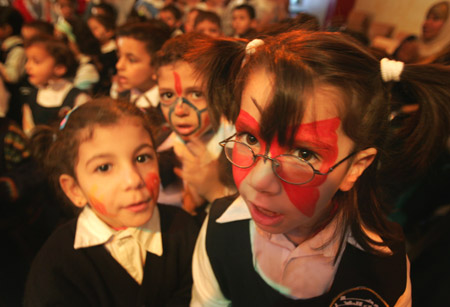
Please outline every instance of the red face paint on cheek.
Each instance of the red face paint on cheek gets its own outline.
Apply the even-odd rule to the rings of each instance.
[[[107,209],[106,211],[106,206],[100,201],[98,199],[94,197],[90,197],[90,201],[89,202],[92,207],[100,214],[107,216],[108,214]]]
[[[175,91],[178,97],[181,97],[182,95],[182,88],[181,79],[178,73],[174,71],[173,73],[174,77],[174,83]]]
[[[151,172],[146,175],[145,180],[146,185],[147,189],[150,193],[152,198],[156,200],[159,194],[160,180],[159,176],[157,173]]]
[[[237,132],[241,132],[245,131],[258,136],[260,130],[258,122],[253,118],[250,114],[243,110],[241,110],[235,124]],[[239,168],[233,165],[232,170],[233,168],[233,178],[238,189],[241,183],[252,169],[254,166],[248,168],[242,169],[244,168]],[[242,156],[234,147],[233,152],[233,158],[236,162],[240,162],[243,164],[247,164],[247,162],[240,161],[249,159]]]
[[[327,150],[323,151],[319,150],[319,154],[321,154],[323,161],[319,171],[322,172],[327,172],[330,167],[335,164],[337,158],[338,152],[337,142],[338,138],[336,132],[340,123],[339,117],[327,120],[319,121],[314,123],[301,125],[295,139],[304,142],[310,142],[314,144],[316,140],[321,140],[323,143],[328,145]],[[281,181],[284,188],[290,200],[298,210],[308,217],[312,217],[314,214],[317,202],[320,197],[320,192],[318,188],[326,181],[327,177],[328,176],[316,175],[312,181],[303,185],[294,185]],[[275,148],[273,154],[279,150],[276,146],[280,146],[276,142],[271,148],[271,154],[272,152],[272,148]]]

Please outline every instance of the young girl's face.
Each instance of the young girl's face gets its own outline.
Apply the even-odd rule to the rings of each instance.
[[[88,25],[92,33],[95,37],[102,45],[108,42],[112,37],[114,33],[113,31],[109,30],[106,29],[103,24],[100,23],[97,19],[93,18],[89,18],[87,22]]]
[[[119,85],[123,90],[137,89],[144,92],[152,88],[155,84],[154,77],[154,70],[151,64],[151,56],[145,47],[145,43],[129,37],[119,37],[117,41],[119,56],[118,61],[116,65]]]
[[[168,10],[164,10],[159,13],[159,18],[165,23],[172,29],[176,29],[180,24],[180,20],[179,22],[172,13]]]
[[[256,163],[249,168],[239,168],[233,165],[233,175],[240,194],[247,204],[253,219],[258,227],[270,233],[283,233],[295,242],[299,243],[311,235],[311,231],[321,222],[328,218],[333,206],[331,202],[333,196],[344,182],[351,162],[346,161],[328,175],[315,175],[314,179],[306,184],[296,185],[284,182],[277,177],[273,170],[271,161],[258,158]],[[245,143],[252,148],[255,154],[266,154],[273,157],[283,154],[290,154],[298,156],[310,162],[316,170],[325,173],[336,163],[351,153],[353,142],[343,133],[338,112],[338,107],[341,102],[341,97],[335,88],[328,86],[321,86],[308,101],[305,115],[295,139],[293,148],[288,148],[280,145],[275,137],[269,145],[260,137],[261,111],[264,110],[271,97],[272,82],[273,78],[263,70],[259,70],[251,75],[242,96],[241,110],[236,122],[237,140]]]
[[[149,134],[135,118],[127,118],[122,120],[117,124],[109,126],[95,126],[92,137],[80,144],[78,155],[78,161],[75,167],[76,181],[74,189],[79,198],[71,198],[74,204],[81,207],[88,203],[102,220],[113,228],[134,227],[144,225],[151,217],[159,194],[159,174],[155,150]]]
[[[56,79],[62,76],[65,72],[65,67],[61,65],[57,65],[54,58],[49,54],[43,46],[39,44],[36,44],[29,47],[25,50],[27,58],[27,61],[25,67],[28,77],[30,83],[36,86],[43,86],[47,84],[50,80]]]
[[[166,65],[159,68],[158,73],[158,84],[162,111],[166,119],[171,125],[172,129],[185,141],[202,135],[211,129],[210,119],[208,112],[206,99],[202,87],[202,81],[194,72],[190,64],[183,61],[179,61],[174,64]]]

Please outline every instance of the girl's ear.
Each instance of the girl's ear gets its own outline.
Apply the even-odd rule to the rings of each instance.
[[[67,67],[63,65],[62,65],[59,64],[54,67],[54,74],[59,77],[65,76],[64,75],[67,71]]]
[[[88,201],[86,197],[76,181],[73,177],[67,174],[62,174],[59,178],[59,182],[61,187],[66,195],[72,202],[75,206],[82,208],[86,205]]]
[[[350,190],[361,175],[365,170],[373,161],[378,151],[374,148],[367,148],[357,153],[354,158],[351,165],[339,187],[340,190],[345,192]]]

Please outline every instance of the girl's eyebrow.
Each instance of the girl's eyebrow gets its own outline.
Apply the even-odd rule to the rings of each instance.
[[[155,147],[152,145],[154,144],[144,143],[142,144],[135,149],[135,153],[136,153],[140,151],[145,148],[149,148],[154,151],[155,151]]]
[[[255,106],[259,112],[261,114],[262,114],[262,110],[263,111],[261,107],[258,103],[256,99],[254,97],[250,97],[252,102],[253,102]]]

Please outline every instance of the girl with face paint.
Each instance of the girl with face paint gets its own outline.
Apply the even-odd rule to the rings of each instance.
[[[198,228],[192,218],[181,209],[157,203],[160,181],[157,158],[149,120],[145,113],[127,102],[119,102],[107,98],[90,102],[71,111],[61,123],[59,130],[55,132],[48,128],[36,133],[35,141],[51,139],[44,163],[53,179],[61,188],[67,198],[77,207],[82,209],[78,217],[63,225],[44,245],[33,263],[26,286],[25,305],[34,305],[36,301],[44,305],[63,304],[107,306],[124,304],[141,305],[153,304],[164,305],[173,299],[187,304],[190,300],[191,278],[190,267],[191,257]]]
[[[185,60],[185,54],[208,42],[208,36],[197,33],[190,33],[173,38],[166,43],[158,53],[156,58],[157,74],[161,110],[168,124],[173,132],[158,149],[158,151],[174,151],[181,165],[175,169],[183,181],[183,208],[187,211],[196,216],[201,224],[209,205],[215,200],[235,192],[234,184],[231,178],[231,170],[229,177],[225,176],[226,171],[221,175],[221,164],[229,166],[218,143],[224,138],[231,136],[234,132],[234,127],[219,117],[214,119],[210,114],[205,92],[205,80],[201,74],[195,71],[190,61]]]
[[[239,193],[238,197],[221,199],[214,202],[197,241],[193,262],[194,285],[191,306],[223,306],[231,304],[241,306],[343,306],[365,304],[381,306],[411,306],[409,264],[400,228],[386,218],[387,204],[383,202],[379,183],[380,175],[387,182],[422,174],[426,167],[445,147],[450,128],[448,123],[450,70],[446,67],[411,66],[385,59],[380,61],[354,41],[338,33],[292,31],[250,42],[245,47],[239,42],[216,40],[188,55],[208,83],[207,101],[215,101],[209,107],[235,123],[236,134],[220,142],[232,167],[233,177]],[[407,96],[421,104],[416,116],[394,131],[389,122],[391,98],[401,102],[407,86],[417,97]],[[439,74],[446,80],[438,84],[434,78]]]

